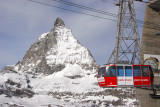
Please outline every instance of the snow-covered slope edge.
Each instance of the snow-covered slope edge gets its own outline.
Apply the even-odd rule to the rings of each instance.
[[[14,96],[23,98],[24,97],[33,97],[34,93],[32,90],[32,87],[30,85],[30,78],[32,77],[28,77],[28,76],[25,72],[17,71],[19,72],[13,71],[8,71],[7,73],[5,72],[0,72],[0,95],[7,95],[5,96],[10,97]]]
[[[95,72],[89,70],[85,70],[81,68],[82,67],[76,64],[67,64],[65,68],[61,71],[57,72],[54,72],[53,74],[46,76],[42,74],[40,75],[27,74],[24,72],[19,71],[13,75],[14,74],[8,73],[0,76],[1,79],[5,80],[0,82],[1,87],[8,78],[15,82],[25,84],[21,87],[27,88],[27,86],[28,85],[33,88],[30,89],[35,93],[33,97],[29,98],[25,97],[20,99],[19,97],[17,98],[13,96],[9,99],[2,94],[0,97],[0,104],[6,104],[6,102],[13,102],[9,104],[11,105],[14,104],[24,106],[46,106],[50,105],[51,107],[60,106],[89,106],[94,102],[99,106],[104,106],[107,104],[114,106],[134,106],[137,101],[134,97],[134,89],[129,88],[125,89],[118,89],[110,88],[106,89],[104,88],[100,88],[97,83],[97,79],[95,75]],[[26,76],[30,82],[27,85],[26,79]]]

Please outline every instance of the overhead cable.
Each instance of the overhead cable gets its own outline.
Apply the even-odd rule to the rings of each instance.
[[[100,1],[106,2],[111,4],[116,5],[115,3],[109,1],[103,0]],[[134,9],[141,12],[145,12],[145,11],[138,9]]]
[[[28,0],[28,1],[36,3],[43,5],[52,7],[62,9],[66,11],[68,11],[81,14],[90,16],[98,18],[103,19],[109,20],[117,22],[117,20],[112,19],[108,18],[95,15],[87,13],[77,11],[65,8],[56,6],[49,4],[37,1],[33,0]],[[137,23],[142,24],[144,24],[142,25],[144,26],[140,25],[137,26],[141,27],[147,27],[145,26],[144,25],[149,25],[150,26],[146,28],[155,29],[160,29],[160,26],[152,23],[142,21],[138,20],[137,19]]]
[[[45,3],[33,0],[28,0],[28,1],[36,3],[43,5],[52,7],[62,9],[63,10],[72,12],[81,14],[90,16],[103,19],[114,21],[118,21],[116,20],[104,17],[99,16],[86,13],[73,10],[61,7],[52,5]]]
[[[68,5],[80,8],[91,11],[98,13],[104,14],[105,15],[109,15],[115,17],[119,17],[117,15],[112,13],[100,10],[96,9],[86,6],[81,5],[71,2],[70,2],[63,0],[52,0],[54,1],[62,3]]]
[[[115,14],[108,12],[100,10],[99,10],[85,6],[81,5],[71,2],[69,2],[65,0],[52,0],[54,1],[68,5],[76,7],[87,10],[94,12],[104,14],[102,15],[107,15],[118,18],[119,17]],[[154,27],[159,27],[159,25],[157,25],[154,23],[145,22],[140,20],[137,20],[137,23],[148,25]],[[141,27],[144,27],[140,25],[138,25]],[[103,0],[103,1],[104,1],[105,0]]]

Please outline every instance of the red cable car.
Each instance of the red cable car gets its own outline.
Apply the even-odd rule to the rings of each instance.
[[[150,65],[133,65],[125,64],[127,65],[121,64],[109,64],[111,65],[102,66],[104,67],[99,67],[98,72],[98,77],[97,75],[98,82],[100,87],[149,87],[151,88],[153,84],[154,76],[151,68]]]

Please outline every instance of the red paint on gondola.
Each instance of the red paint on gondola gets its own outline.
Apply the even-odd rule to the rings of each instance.
[[[111,65],[102,66],[104,67],[99,67],[97,79],[100,87],[152,87],[154,79],[153,73],[151,67],[148,65],[130,65],[114,64],[109,64]]]

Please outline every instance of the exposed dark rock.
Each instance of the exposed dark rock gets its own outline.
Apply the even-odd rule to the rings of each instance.
[[[0,95],[3,94],[4,94],[8,97],[16,96],[19,97],[31,97],[35,94],[34,93],[31,89],[33,88],[29,85],[29,81],[31,80],[27,79],[28,78],[26,75],[26,80],[22,79],[24,80],[22,80],[23,82],[22,83],[20,82],[16,82],[10,79],[9,79],[1,85],[0,86]],[[27,87],[21,87],[25,84],[27,85]],[[26,84],[25,82],[26,81]],[[22,84],[23,83],[23,85]]]
[[[126,101],[123,101],[123,99],[128,99],[126,98],[134,99],[135,91],[134,89],[121,89],[117,90],[119,89],[110,88],[100,92],[93,92],[83,93],[79,93],[63,92],[49,92],[48,94],[53,96],[54,98],[61,99],[63,98],[63,100],[67,100],[71,98],[74,99],[81,99],[81,102],[84,103],[89,103],[93,102],[91,103],[95,102],[93,103],[98,102],[96,103],[98,107],[101,107],[102,105],[106,105],[106,106],[110,104],[112,104],[114,106],[126,106]],[[107,95],[111,95],[116,97],[119,98],[119,99],[115,101],[115,100],[110,101],[110,100],[105,99],[104,95],[105,96],[109,96]],[[103,99],[97,100],[87,100],[86,97],[87,99],[89,95],[90,97],[93,96],[93,97],[98,96],[96,97],[101,96],[103,96],[102,98],[104,99],[102,100]],[[139,104],[136,100],[133,105],[135,106],[139,105]],[[134,93],[131,92],[134,91]],[[131,104],[130,106],[132,106]]]
[[[80,75],[76,75],[74,76],[65,76],[68,78],[73,79],[82,78],[82,76]]]
[[[58,17],[55,22],[54,25],[55,26],[65,26],[64,22],[63,21],[60,17]]]
[[[46,69],[50,69],[49,68],[46,61],[45,56],[45,55],[49,49],[50,49],[56,44],[56,40],[53,32],[55,31],[51,30],[51,32],[47,34],[45,38],[39,41],[39,40],[33,44],[31,46],[27,52],[26,53],[21,63],[21,66],[25,66],[23,67],[23,71],[27,71],[32,67],[27,66],[31,63],[37,63],[38,60],[39,62],[37,66],[33,66],[31,70],[32,72],[35,71],[40,73],[44,73],[44,72],[48,74],[49,74],[48,70]]]
[[[4,90],[0,89],[0,95],[4,94]]]
[[[21,84],[19,83],[17,83],[9,79],[4,83],[14,86],[15,86],[19,88],[21,87]]]
[[[24,89],[26,88],[22,89],[11,90],[9,91],[13,94],[12,95],[20,97],[30,97],[28,98],[33,97],[34,93],[34,92],[28,89]]]
[[[1,70],[1,73],[10,73],[8,72],[13,73],[18,73],[14,70],[14,66],[8,66],[10,65],[6,66]]]

